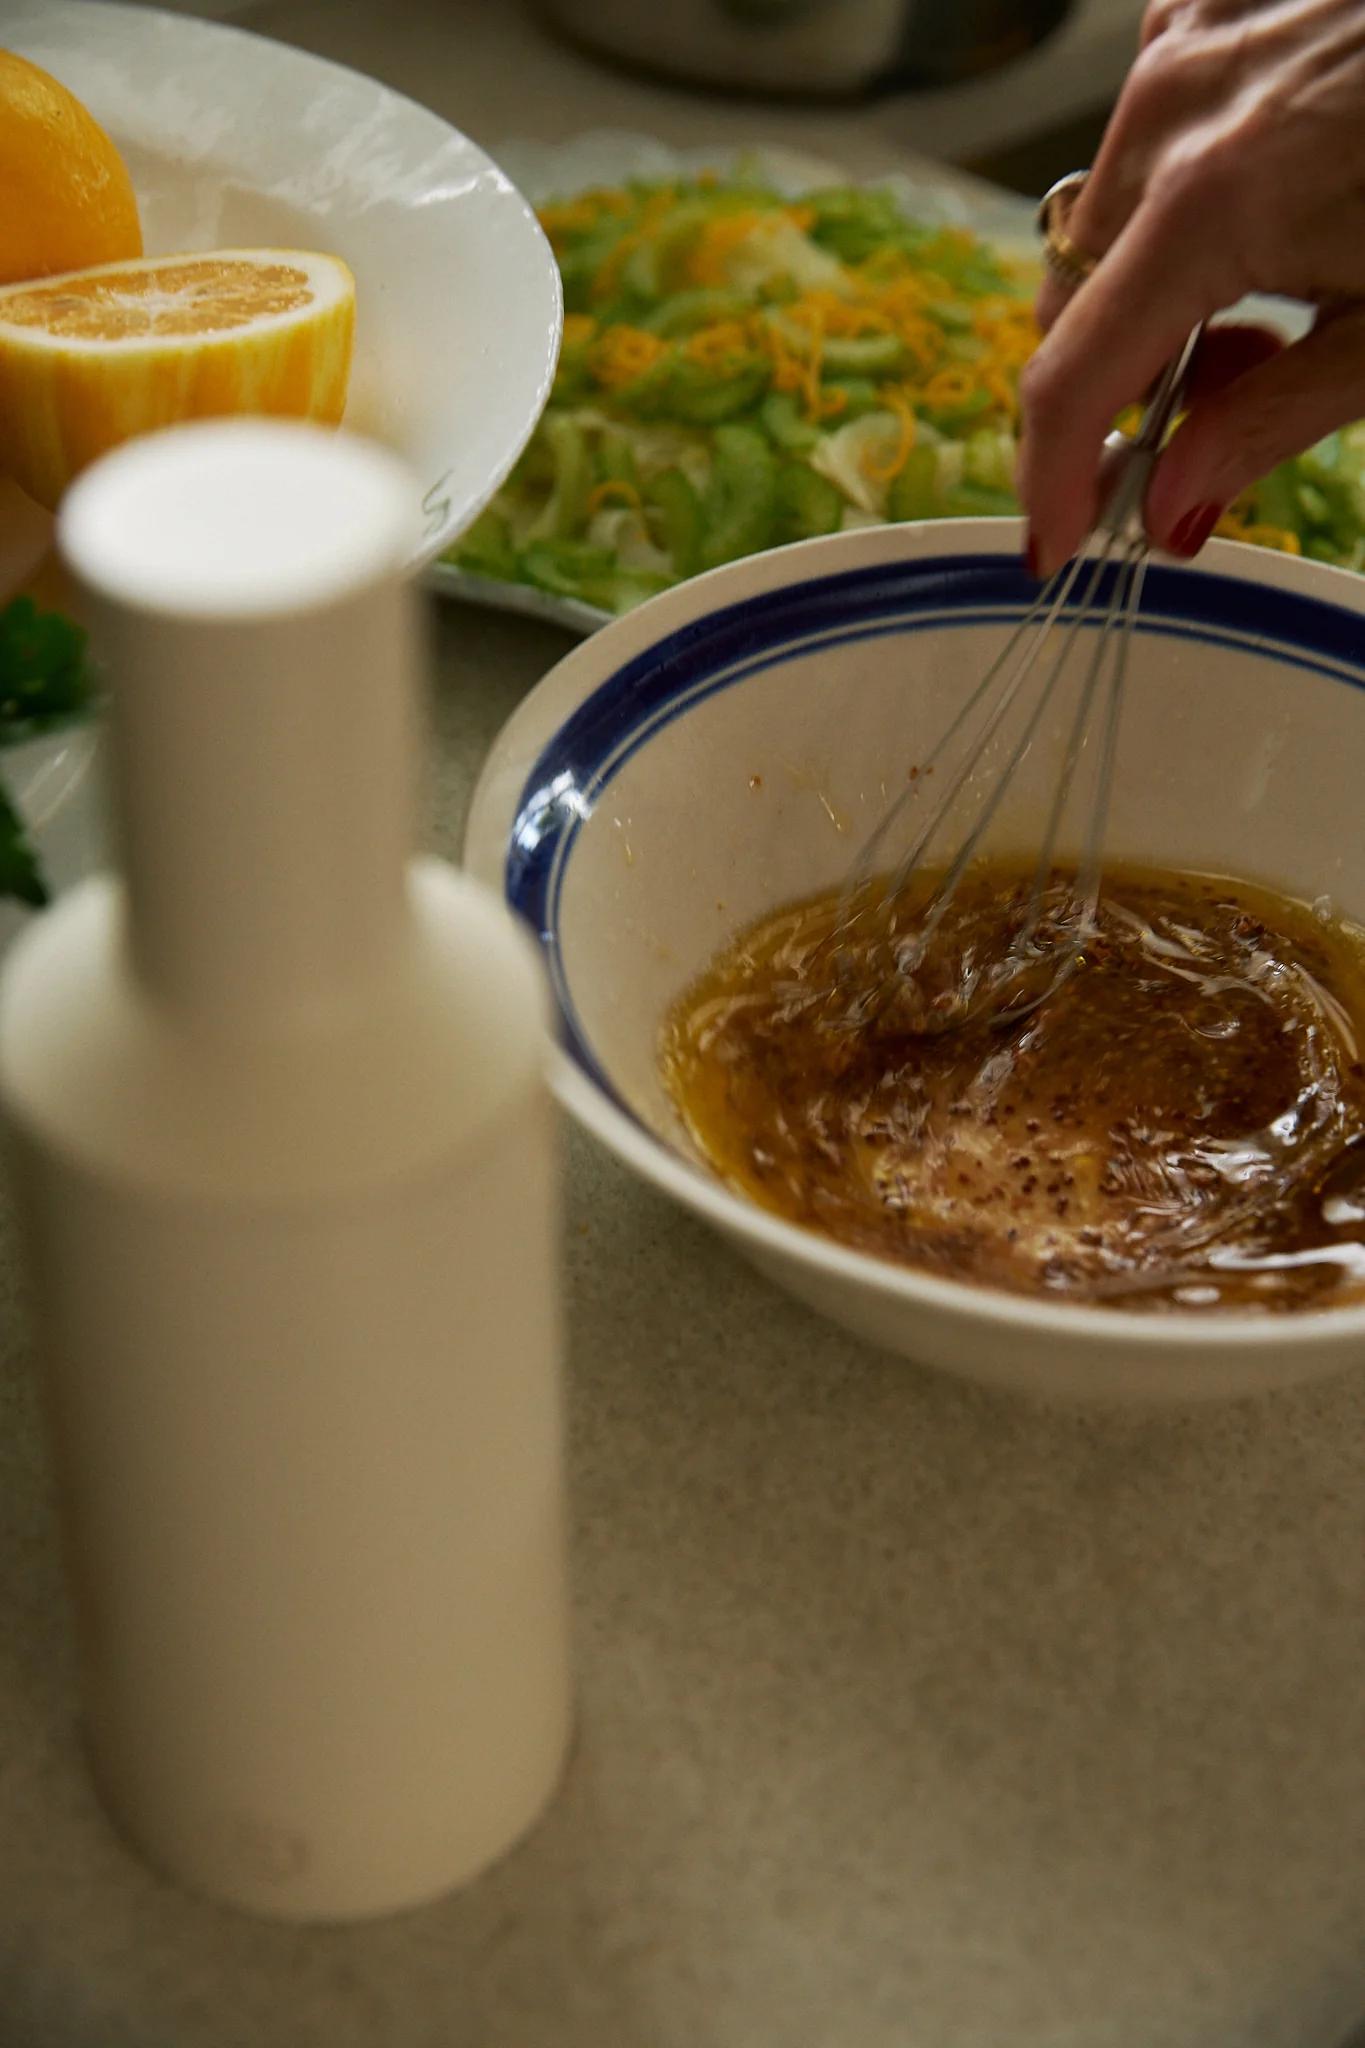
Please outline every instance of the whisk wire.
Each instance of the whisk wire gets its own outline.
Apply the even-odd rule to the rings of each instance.
[[[1049,580],[924,761],[870,835],[853,865],[829,942],[839,955],[868,916],[887,919],[893,975],[904,986],[919,970],[1057,695],[1083,630],[1094,634],[1022,913],[1001,960],[963,962],[949,989],[928,1005],[924,1029],[951,1028],[991,1001],[1002,1019],[1021,1016],[1048,998],[1080,960],[1098,917],[1103,849],[1114,784],[1125,684],[1147,567],[1148,545],[1142,514],[1147,476],[1178,408],[1199,334],[1197,328],[1159,381],[1134,439],[1112,435],[1106,446],[1108,485],[1105,508],[1086,549]],[[1021,697],[1022,724],[926,905],[911,901],[911,884],[963,791],[983,771],[993,743]],[[1097,700],[1102,702],[1094,771],[1075,879],[1064,912],[1048,919],[1048,944],[1038,942],[1057,850],[1083,756],[1091,739]],[[868,890],[894,829],[926,796],[926,779],[965,734],[968,744],[947,775],[903,859],[895,866],[874,903]],[[1060,622],[1062,642],[1046,668],[1041,657]],[[858,1012],[869,1015],[887,996],[861,995]],[[1096,606],[1107,575],[1113,581],[1102,609]],[[909,930],[899,929],[904,906],[913,912]],[[1069,616],[1064,616],[1083,577],[1083,589]],[[1032,703],[1022,693],[1034,683]]]
[[[1117,764],[1119,734],[1132,641],[1140,610],[1149,557],[1144,541],[1131,543],[1126,561],[1127,582],[1120,603],[1117,645],[1102,729],[1096,793],[1079,869],[1079,891],[1088,925],[1094,925],[1098,907],[1104,843]]]
[[[1076,611],[1065,627],[1062,644],[1022,731],[969,833],[948,869],[924,926],[926,946],[938,929],[966,869],[985,836],[1034,741],[1042,721],[1061,682],[1099,586],[1113,543],[1108,538],[1100,555],[1091,561],[1092,572]],[[1074,765],[1084,739],[1085,724],[1102,660],[1109,621],[1107,617],[1100,642],[1093,657],[1074,724],[1066,763],[1059,779],[1049,832],[1053,842],[1065,807]],[[1037,644],[1027,657],[1030,669],[1057,620],[1060,607],[1049,608],[1037,630]],[[1026,923],[1030,931],[1036,922],[1038,902],[1033,903]],[[893,893],[908,880],[909,868],[890,885]],[[1043,873],[1051,868],[1051,849]],[[974,764],[968,762],[967,775]]]
[[[859,851],[843,893],[843,903],[837,930],[842,937],[850,933],[863,914],[856,904],[875,871],[878,854],[898,823],[925,792],[929,776],[1010,663],[1021,642],[1028,642],[1001,689],[997,703],[986,714],[982,729],[973,740],[963,765],[947,784],[929,818],[886,886],[894,898],[911,876],[1012,705],[1034,662],[1033,640],[1039,629],[1039,612],[1043,613],[1043,631],[1050,629],[1066,603],[1084,564],[1079,556],[1050,579],[1033,608],[1011,632],[1005,644],[918,769],[916,778],[894,801]]]
[[[1108,642],[1110,620],[1108,614],[1101,626],[1075,710],[1064,756],[1034,869],[1030,909],[1024,935],[1028,936],[1034,927],[1045,884],[1052,868],[1056,844],[1071,795],[1075,774],[1088,730],[1093,701],[1100,679]],[[1082,603],[1082,611],[1087,609],[1097,586],[1099,573],[1106,564],[1110,550],[1106,547]]]

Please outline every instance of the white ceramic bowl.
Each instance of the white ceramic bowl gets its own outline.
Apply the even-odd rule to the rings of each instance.
[[[347,261],[357,280],[356,345],[345,425],[390,445],[414,469],[422,496],[423,534],[416,561],[424,564],[450,543],[494,493],[527,441],[552,383],[560,335],[561,297],[557,266],[529,204],[481,149],[435,114],[356,72],[235,28],[139,7],[74,0],[0,0],[0,45],[49,70],[82,99],[117,143],[133,176],[148,254],[239,246],[291,246],[331,252]]]
[[[423,522],[413,567],[428,563],[457,536],[496,491],[529,437],[552,384],[562,322],[558,267],[528,203],[480,148],[429,110],[350,70],[237,29],[139,7],[74,0],[0,0],[0,44],[47,68],[82,99],[117,142],[135,183],[148,254],[231,246],[294,246],[335,252],[357,277],[356,345],[345,425],[395,448],[414,472]],[[69,886],[96,862],[102,837],[94,739],[86,732],[0,753],[0,773],[26,819],[53,888]],[[30,572],[50,544],[52,521],[0,481],[0,604]],[[13,903],[0,903],[0,951],[28,915]]]
[[[472,870],[501,889],[540,935],[560,1014],[555,1086],[568,1109],[639,1174],[727,1233],[761,1269],[801,1298],[872,1341],[969,1378],[1039,1393],[1160,1401],[1230,1396],[1303,1380],[1365,1360],[1365,1307],[1293,1317],[1143,1315],[1007,1296],[857,1255],[764,1212],[719,1184],[694,1158],[657,1076],[655,1044],[664,1009],[738,926],[780,902],[838,883],[885,800],[937,734],[1034,592],[1019,568],[1015,522],[978,521],[848,533],[731,565],[656,599],[571,652],[517,710],[495,747],[476,793],[465,850]],[[1365,749],[1365,579],[1219,542],[1194,567],[1154,566],[1134,644],[1109,845],[1114,854],[1263,879],[1365,916],[1365,841],[1360,795]],[[1002,835],[1017,846],[1038,833],[1048,789],[1040,747],[1002,818]]]

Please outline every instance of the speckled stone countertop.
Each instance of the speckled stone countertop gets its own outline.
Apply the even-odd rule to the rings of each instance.
[[[29,1372],[17,1342],[9,1219],[0,1215],[0,2048],[1337,2048],[1365,2010],[1365,1373],[1290,1397],[1173,1417],[1049,1411],[970,1391],[863,1348],[770,1290],[709,1235],[569,1132],[568,1280],[580,1729],[562,1793],[533,1837],[480,1883],[431,1910],[348,1932],[262,1926],[188,1899],[147,1873],[109,1833],[83,1772],[69,1643]],[[569,643],[556,630],[445,604],[437,621],[431,838],[454,853],[478,763],[501,720]],[[359,59],[354,11],[339,6],[333,45],[316,7],[262,7],[282,30]],[[453,94],[449,112],[492,142]]]
[[[771,1291],[714,1239],[577,1136],[570,1136],[568,1249],[580,1723],[562,1794],[535,1835],[486,1879],[431,1911],[354,1931],[292,1931],[254,1924],[187,1899],[147,1874],[109,1835],[82,1770],[68,1641],[29,1378],[16,1346],[7,1230],[0,1366],[0,2042],[10,2048],[797,2048],[1333,2048],[1365,2001],[1365,1375],[1288,1398],[1172,1417],[1049,1412],[967,1390],[861,1347]],[[475,766],[504,715],[568,643],[555,630],[445,606],[439,622],[433,838],[453,852]]]

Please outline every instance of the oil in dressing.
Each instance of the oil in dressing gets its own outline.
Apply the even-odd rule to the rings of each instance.
[[[886,910],[841,928],[837,894],[775,912],[731,941],[667,1016],[660,1045],[663,1076],[693,1142],[718,1175],[765,1208],[860,1251],[997,1288],[1133,1309],[1306,1310],[1365,1296],[1365,929],[1255,884],[1128,865],[1109,866],[1092,933],[1074,970],[1046,1001],[1006,1016],[989,1009],[950,1030],[927,1030],[923,977],[1006,948],[1029,894],[1030,869],[1002,859],[969,869],[916,987],[894,973]],[[1048,910],[1064,912],[1074,880],[1060,873],[1049,884]]]

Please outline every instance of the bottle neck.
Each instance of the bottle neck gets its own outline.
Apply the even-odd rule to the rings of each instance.
[[[125,881],[131,968],[152,999],[225,1030],[257,1028],[353,1004],[393,973],[407,930],[405,878],[414,838],[417,689],[415,599],[397,580],[341,604],[291,617],[217,624],[141,616],[100,605],[94,636],[114,680],[111,732],[114,820]]]

